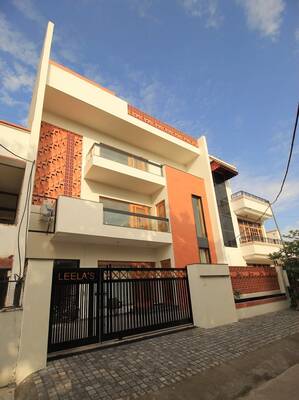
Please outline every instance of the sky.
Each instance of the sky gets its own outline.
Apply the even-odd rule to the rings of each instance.
[[[39,56],[48,19],[56,23],[51,58],[113,90],[121,97],[139,108],[195,137],[206,136],[210,153],[238,167],[239,175],[231,180],[232,191],[243,190],[273,200],[278,192],[286,165],[299,95],[299,0],[50,0],[0,0],[0,119],[25,125]],[[299,227],[299,137],[298,133],[289,175],[282,195],[273,208],[282,232]],[[271,229],[274,223],[270,221],[267,225]]]

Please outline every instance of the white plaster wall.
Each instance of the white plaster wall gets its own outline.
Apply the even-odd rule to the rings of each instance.
[[[281,301],[253,306],[237,309],[237,315],[239,319],[251,318],[252,317],[265,314],[272,312],[280,311],[286,309],[290,307],[290,303],[289,300],[281,300]]]
[[[90,105],[96,109],[100,109],[111,115],[119,118],[135,126],[147,131],[152,135],[164,139],[169,143],[173,143],[194,153],[196,153],[197,149],[189,143],[183,141],[132,116],[128,114],[127,109],[128,103],[120,98],[101,89],[94,85],[55,65],[51,64],[50,65],[47,84],[53,88],[67,94],[72,97],[78,99],[83,103]]]
[[[131,246],[90,244],[79,241],[66,241],[60,240],[54,241],[53,236],[42,233],[36,233],[30,232],[28,240],[28,257],[33,258],[67,259],[79,259],[81,267],[96,267],[98,260],[129,261],[153,261],[157,262],[161,260],[157,255],[157,248]]]
[[[34,372],[45,367],[47,359],[48,332],[51,292],[53,264],[53,260],[29,260],[26,276],[23,301],[23,316],[21,328],[21,336],[19,353],[16,371],[16,383],[18,384],[29,375]]]
[[[14,382],[15,376],[15,370],[17,361],[19,345],[21,325],[22,313],[22,309],[13,309],[11,310],[4,310],[0,311],[0,325],[1,329],[0,352],[0,388]]]
[[[22,160],[0,147],[0,161],[9,165],[12,165],[24,168],[24,176],[21,188],[16,219],[15,223],[13,225],[3,224],[0,223],[0,247],[0,257],[7,257],[14,254],[14,260],[13,267],[11,272],[19,274],[22,270],[24,259],[25,248],[24,247],[26,230],[25,217],[20,232],[21,267],[20,265],[18,255],[18,241],[17,237],[22,214],[25,206],[26,192],[28,184],[31,167],[31,163]],[[30,133],[18,128],[6,125],[0,123],[0,143],[14,153],[26,159],[28,156]]]
[[[238,247],[225,247],[226,257],[227,255],[227,261],[229,266],[247,266],[246,261],[243,256],[241,247],[240,246],[240,234],[238,222],[237,217],[233,210],[232,206],[231,197],[232,193],[231,186],[229,181],[226,181],[226,188],[229,204],[232,220],[235,235],[237,246]]]
[[[208,328],[229,324],[237,321],[237,319],[229,270],[228,265],[205,265],[195,264],[187,266],[192,307],[194,324],[199,327]]]

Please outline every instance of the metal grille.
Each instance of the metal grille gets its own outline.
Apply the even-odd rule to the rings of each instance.
[[[101,271],[103,291],[102,302],[102,340],[112,339],[175,326],[190,323],[192,322],[192,316],[187,274],[185,269],[160,269],[138,268],[108,268]]]
[[[53,271],[53,279],[49,331],[49,352],[103,341],[181,325],[192,323],[192,315],[187,273],[185,269],[128,268],[129,267],[117,268],[105,267],[103,268],[59,269]]]
[[[98,278],[98,270],[93,268],[79,269],[62,269],[54,270],[53,277],[49,329],[48,352],[94,343],[98,342],[99,332]]]

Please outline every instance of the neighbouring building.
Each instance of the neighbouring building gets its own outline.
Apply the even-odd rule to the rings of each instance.
[[[50,59],[53,25],[49,24],[40,62],[29,115],[28,128],[0,121],[0,277],[16,279],[15,285],[2,287],[0,306],[18,301],[13,290],[19,278],[25,278],[24,312],[13,319],[14,329],[9,331],[12,341],[21,336],[20,350],[18,356],[17,381],[45,364],[49,319],[52,277],[53,271],[63,268],[111,267],[182,268],[196,263],[212,267],[220,264],[232,267],[261,266],[265,267],[271,264],[268,254],[278,249],[281,244],[278,232],[266,232],[263,225],[265,219],[273,217],[267,201],[243,191],[232,195],[229,180],[239,173],[234,166],[209,154],[205,136],[196,139],[132,106],[109,90]],[[271,277],[274,285],[255,290],[277,292],[282,288],[273,274],[264,273],[264,277]],[[13,352],[19,352],[17,343]],[[5,318],[11,323],[8,313]],[[232,285],[238,289],[238,282]]]

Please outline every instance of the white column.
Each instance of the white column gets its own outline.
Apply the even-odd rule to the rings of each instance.
[[[18,384],[29,375],[34,372],[45,367],[47,359],[48,332],[49,328],[49,318],[51,295],[53,260],[29,260],[26,276],[23,301],[23,316],[21,328],[21,333],[19,354],[16,371],[16,383]]]
[[[228,265],[204,265],[197,264],[188,266],[188,275],[191,299],[194,325],[199,327],[210,328],[232,323],[238,321],[233,294],[229,270]]]

